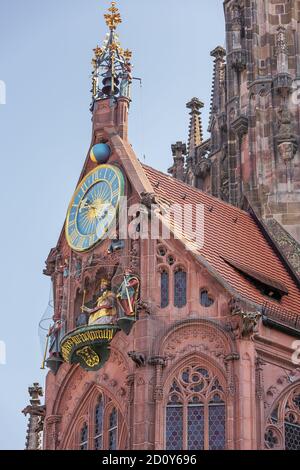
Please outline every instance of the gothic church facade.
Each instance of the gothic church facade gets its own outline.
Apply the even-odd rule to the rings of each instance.
[[[219,450],[300,449],[300,369],[295,343],[300,336],[300,284],[297,272],[300,240],[298,207],[300,195],[299,107],[292,99],[300,72],[300,2],[280,0],[228,0],[224,2],[227,51],[218,46],[212,53],[215,63],[210,123],[210,139],[203,141],[200,114],[202,103],[194,97],[188,104],[191,120],[188,146],[179,141],[172,146],[174,161],[169,176],[140,163],[128,140],[128,114],[130,102],[131,53],[122,49],[116,34],[120,14],[114,1],[105,18],[110,32],[103,46],[95,48],[92,108],[93,124],[91,145],[58,242],[48,256],[45,272],[52,279],[54,295],[54,314],[47,360],[48,370],[44,408],[35,403],[26,412],[39,418],[43,433],[43,449]],[[193,207],[190,216],[193,228],[197,225],[195,206],[203,207],[204,240],[194,239],[190,231],[184,229],[181,237],[176,237],[176,223],[172,218],[170,238],[152,237],[147,231],[141,236],[141,220],[157,219],[159,226],[166,226],[169,208],[174,205],[183,209]],[[118,225],[112,240],[103,235],[112,221],[108,210],[103,212],[101,203],[108,198],[111,206],[119,210],[119,196],[124,196],[129,206],[144,207],[131,213],[129,223],[136,217],[140,223],[133,225],[137,236],[125,237]]]

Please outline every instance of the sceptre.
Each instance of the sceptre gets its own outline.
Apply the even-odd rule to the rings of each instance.
[[[85,304],[86,294],[86,290],[84,290],[83,295],[83,297],[81,309],[82,313],[85,311]]]
[[[133,314],[134,313],[131,300],[128,289],[128,286],[126,277],[124,274],[124,280],[125,284],[126,292],[127,297],[130,309],[130,314]]]

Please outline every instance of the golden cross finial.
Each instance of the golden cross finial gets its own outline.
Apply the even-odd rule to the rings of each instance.
[[[115,30],[118,25],[118,24],[122,23],[122,20],[118,9],[116,6],[116,2],[114,1],[111,2],[111,6],[108,10],[110,13],[105,14],[104,17],[107,25],[110,29],[111,30]]]

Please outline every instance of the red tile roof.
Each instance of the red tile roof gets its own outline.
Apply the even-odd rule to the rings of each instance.
[[[274,305],[280,305],[291,312],[300,313],[300,289],[290,273],[287,267],[265,237],[262,231],[250,214],[197,189],[173,178],[150,167],[143,165],[145,173],[153,187],[158,198],[168,201],[172,204],[204,204],[204,210],[205,236],[203,248],[197,248],[197,253],[241,296],[261,305],[267,301]],[[270,279],[285,287],[288,292],[279,303],[263,295],[256,286],[232,265],[244,266],[248,271],[259,273],[263,279]],[[228,259],[232,261],[233,265],[227,262]]]

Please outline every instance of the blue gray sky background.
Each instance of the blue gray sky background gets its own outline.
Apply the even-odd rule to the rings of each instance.
[[[0,77],[7,85],[7,104],[0,106],[1,208],[1,268],[0,272],[1,306],[0,340],[7,344],[7,365],[0,365],[1,398],[0,403],[0,449],[24,449],[27,420],[21,414],[21,409],[28,404],[28,386],[35,380],[44,385],[45,375],[40,369],[42,359],[38,336],[38,324],[47,306],[50,286],[49,279],[41,274],[50,249],[55,245],[63,223],[68,204],[74,189],[90,144],[91,132],[91,117],[89,111],[91,82],[90,78],[92,49],[103,40],[107,28],[102,17],[109,4],[109,0],[0,0]],[[144,86],[134,83],[129,129],[130,139],[138,157],[150,165],[166,171],[172,160],[170,145],[178,140],[186,141],[188,133],[188,111],[184,105],[195,95],[205,102],[203,117],[204,128],[207,128],[211,89],[212,65],[210,51],[218,45],[224,45],[224,27],[222,0],[118,0],[124,24],[119,27],[121,43],[133,51],[134,75],[142,78]]]

